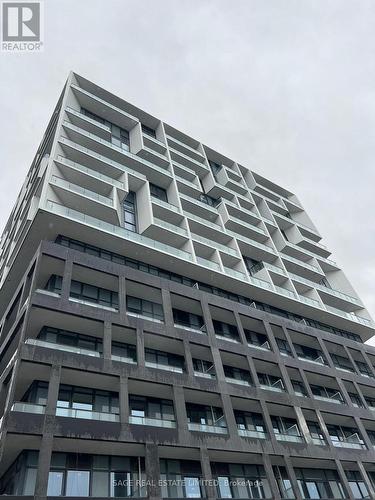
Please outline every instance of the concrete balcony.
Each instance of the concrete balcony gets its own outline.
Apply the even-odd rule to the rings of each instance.
[[[236,193],[243,194],[247,193],[248,189],[241,177],[232,170],[222,164],[222,167],[219,171],[216,176],[216,181],[221,185],[231,190]]]
[[[247,238],[253,239],[259,242],[264,242],[268,240],[269,236],[267,232],[264,228],[256,225],[249,221],[245,221],[237,218],[232,215],[227,214],[227,216],[223,215],[223,221],[226,229],[246,237]]]
[[[26,344],[33,345],[50,349],[63,351],[82,355],[96,357],[100,357],[100,353],[95,351],[90,350],[76,347],[67,345],[53,343],[36,339],[28,338],[25,342]]]
[[[241,259],[241,257],[238,252],[234,249],[230,247],[204,237],[193,233],[191,235],[193,241],[199,242],[200,243],[204,245],[209,249],[213,248],[232,257],[236,258]]]
[[[202,161],[197,160],[186,154],[172,147],[169,147],[169,151],[171,156],[172,162],[176,162],[182,165],[187,167],[192,170],[200,177],[205,176],[210,170],[204,162],[205,160],[202,156]]]
[[[142,133],[142,138],[144,145],[147,149],[150,149],[157,153],[164,155],[166,155],[167,147],[164,143],[156,138],[149,135],[145,133]]]
[[[288,272],[297,275],[301,274],[302,277],[312,281],[315,280],[322,279],[325,275],[321,268],[317,265],[310,262],[304,261],[291,256],[284,253],[280,252],[280,256]]]
[[[160,185],[165,183],[169,184],[172,177],[168,162],[161,166],[144,159],[139,156],[117,146],[108,141],[103,139],[96,135],[88,132],[68,122],[64,121],[63,126],[70,140],[77,142],[83,146],[109,159],[126,166],[146,176],[150,181]]]
[[[177,139],[176,138],[169,135],[166,135],[169,147],[182,153],[200,162],[200,163],[204,163],[205,162],[205,158],[203,154],[196,149]]]
[[[189,239],[188,231],[182,227],[179,226],[177,221],[173,223],[162,220],[154,216],[151,223],[142,233],[142,235],[161,242],[167,244],[171,244],[179,248],[185,244]]]
[[[111,136],[111,129],[109,125],[102,124],[98,121],[91,118],[80,112],[80,111],[67,106],[65,110],[70,121],[73,124],[88,131],[89,132],[99,136],[104,139],[110,140]]]
[[[32,403],[24,402],[16,402],[12,405],[11,410],[13,412],[31,413],[36,414],[44,414],[45,412],[45,405],[36,404]]]

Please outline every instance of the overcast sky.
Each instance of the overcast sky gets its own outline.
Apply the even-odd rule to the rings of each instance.
[[[375,182],[375,2],[370,0],[113,0],[51,0],[45,3],[45,51],[38,54],[0,54],[0,155],[2,174],[0,178],[0,227],[5,223],[69,71],[73,70],[265,176],[295,192],[320,230],[334,257],[345,270],[357,291],[375,318],[375,247],[374,226],[375,204],[374,190]]]

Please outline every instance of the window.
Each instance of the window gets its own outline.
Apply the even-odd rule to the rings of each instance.
[[[130,190],[123,202],[124,222],[124,228],[132,232],[137,232],[137,221],[136,198],[136,193]]]
[[[70,297],[78,299],[116,309],[118,309],[118,293],[110,290],[72,280],[71,285],[70,293]]]
[[[188,460],[184,460],[160,459],[160,478],[162,482],[162,498],[201,498],[205,497],[203,485],[201,479],[201,468],[199,462]]]
[[[327,363],[323,354],[320,350],[310,347],[298,344],[295,344],[295,349],[298,357],[303,359],[306,360],[315,362],[321,364],[327,364]]]
[[[147,135],[153,138],[156,138],[156,133],[155,129],[154,129],[143,124],[141,124],[143,134]]]
[[[281,498],[290,499],[294,499],[295,497],[291,482],[285,467],[283,466],[273,466],[273,470],[275,478],[277,482],[279,491]]]
[[[130,145],[129,132],[113,124],[112,123],[111,130],[111,143],[125,151],[130,151]]]
[[[270,487],[266,475],[263,465],[232,464],[213,462],[212,469],[213,476],[217,483],[217,490],[218,498],[249,499],[259,499],[272,498]]]
[[[137,361],[136,347],[133,345],[125,343],[121,343],[113,340],[112,345],[112,354],[113,356],[117,356],[123,358],[127,358],[131,360],[136,363]]]
[[[135,417],[155,419],[171,421],[175,421],[173,402],[170,400],[148,397],[143,396],[129,395],[130,416]]]
[[[316,399],[330,399],[337,402],[341,404],[345,404],[343,397],[340,391],[338,390],[326,387],[310,384],[311,390],[313,394]]]
[[[279,349],[281,355],[285,356],[289,356],[292,357],[293,355],[289,344],[287,340],[276,337],[275,338],[275,339]]]
[[[21,496],[26,495],[33,496],[35,487],[36,478],[38,463],[38,451],[22,451],[1,478],[0,483],[0,495],[10,495]]]
[[[334,366],[340,369],[345,371],[354,372],[354,369],[349,359],[345,357],[336,354],[332,354],[330,353]]]
[[[209,164],[211,171],[215,178],[216,178],[218,174],[222,167],[221,165],[211,160],[209,160]]]
[[[257,373],[260,385],[264,388],[268,388],[273,389],[279,391],[285,391],[284,383],[283,382],[281,378],[273,375],[271,375],[264,373]]]
[[[331,424],[326,426],[329,433],[333,446],[338,447],[361,448],[365,448],[364,442],[357,428],[353,428],[336,425]]]
[[[45,289],[54,293],[56,293],[61,294],[62,286],[62,276],[52,275],[49,279],[46,285]]]
[[[225,323],[220,321],[214,320],[213,319],[213,324],[215,332],[216,335],[220,337],[224,337],[227,339],[232,340],[239,341],[239,337],[237,329],[238,328],[234,325]]]
[[[118,393],[102,390],[61,384],[59,390],[56,415],[69,416],[70,412],[65,410],[82,410],[77,412],[77,417],[84,417],[86,412],[93,412],[119,414],[119,402]]]
[[[188,312],[173,308],[173,316],[175,324],[180,325],[199,330],[203,330],[204,324],[203,317],[199,315]]]
[[[372,378],[374,377],[372,372],[367,363],[360,361],[355,361],[356,364],[361,374],[367,377]]]
[[[303,440],[298,424],[296,420],[291,418],[276,416],[271,416],[271,420],[274,432],[276,436],[276,439],[284,437],[301,438],[297,440],[299,441]]]
[[[252,382],[250,374],[248,371],[243,369],[227,365],[223,365],[225,377],[234,380],[246,382],[250,385]]]
[[[369,499],[370,496],[365,483],[359,471],[346,471],[346,475],[349,483],[350,488],[355,499]]]
[[[151,196],[165,202],[168,202],[167,191],[163,188],[151,183],[149,183],[150,191]]]
[[[262,262],[256,260],[249,257],[243,256],[242,256],[246,267],[248,272],[249,272],[250,276],[252,276],[261,269],[262,265]]]
[[[234,410],[235,417],[238,430],[246,430],[253,431],[266,435],[266,430],[262,415],[260,413],[246,412],[244,411]]]
[[[245,333],[248,344],[252,346],[264,349],[270,350],[270,346],[269,344],[267,335],[260,333],[244,329],[244,333]]]
[[[334,470],[320,469],[309,469],[295,468],[298,486],[303,499],[344,499],[345,497],[343,488],[339,479],[338,473]]]
[[[324,445],[326,444],[324,436],[320,427],[318,423],[311,421],[306,421],[307,425],[314,444],[319,445]]]
[[[359,395],[355,393],[349,392],[348,393],[350,398],[354,406],[359,408],[363,408],[364,406],[364,405]],[[374,403],[375,405],[375,402]]]
[[[55,328],[50,327],[46,326],[39,332],[38,339],[49,343],[68,346],[75,347],[97,352],[102,354],[102,340],[95,337],[90,336]]]
[[[303,382],[296,380],[291,380],[291,381],[294,391],[297,396],[301,396],[306,397],[308,396],[306,389],[303,383]]]
[[[202,405],[191,403],[186,403],[186,407],[188,419],[188,422],[204,425],[216,426],[221,427],[226,427],[226,423],[223,412],[221,408],[217,407]]]
[[[193,358],[193,367],[195,372],[209,376],[211,378],[216,378],[215,368],[213,362],[205,360]]]
[[[106,120],[99,116],[84,108],[81,108],[81,113],[83,114],[89,118],[96,121],[101,124],[106,125],[104,124],[109,124],[110,126],[110,123],[106,121]]]
[[[127,296],[127,311],[144,316],[159,320],[160,321],[164,321],[164,316],[163,309],[161,304],[157,303],[131,296]]]
[[[204,193],[201,193],[199,196],[199,201],[206,204],[207,205],[215,208],[220,200],[218,200]]]
[[[48,483],[47,496],[104,497],[146,497],[146,488],[140,485],[145,479],[144,459],[140,457],[125,457],[101,455],[93,455],[74,453],[66,453],[54,452],[52,455]]]
[[[184,369],[185,364],[183,356],[178,355],[157,350],[148,348],[145,348],[145,357],[146,365],[148,363],[170,367],[176,368],[181,370],[181,373]]]

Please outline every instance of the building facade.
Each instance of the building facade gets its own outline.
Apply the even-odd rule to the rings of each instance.
[[[1,285],[0,292],[1,343],[0,348],[0,493],[14,498],[97,497],[198,498],[335,499],[375,498],[375,349],[363,343],[374,335],[374,323],[337,263],[333,261],[317,230],[294,194],[72,72],[69,77],[2,236],[0,260]]]

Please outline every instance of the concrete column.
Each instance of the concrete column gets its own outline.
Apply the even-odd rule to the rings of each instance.
[[[335,464],[343,487],[346,495],[346,498],[351,500],[355,500],[351,490],[348,482],[347,477],[340,461],[341,460],[335,459]]]
[[[298,371],[302,380],[303,384],[304,383],[307,394],[310,399],[314,399],[312,391],[306,375],[303,369],[299,368],[298,367]]]
[[[298,485],[297,479],[294,470],[291,459],[289,456],[284,456],[284,461],[286,470],[293,489],[295,495],[295,499],[297,500],[301,500],[302,498]]]
[[[204,487],[206,494],[207,500],[215,500],[217,497],[216,489],[213,483],[212,471],[211,470],[210,460],[207,448],[203,447],[200,450],[200,460],[202,472],[204,483]]]
[[[271,463],[270,456],[266,454],[262,454],[262,460],[263,464],[270,487],[272,494],[272,499],[275,500],[280,500],[281,498],[278,487],[277,482],[273,473],[272,465]]]
[[[283,380],[287,391],[290,394],[294,394],[294,390],[289,377],[286,367],[282,363],[278,363],[278,366]]]
[[[289,334],[289,333],[288,329],[283,326],[281,327],[284,333],[285,337],[289,344],[293,357],[296,358],[298,357],[293,343]]]
[[[276,342],[275,337],[269,322],[267,321],[263,321],[264,326],[269,342],[272,351],[277,354],[279,353],[279,350]]]
[[[320,347],[320,350],[323,352],[324,356],[325,357],[329,367],[331,368],[335,368],[330,356],[327,348],[324,341],[318,337],[316,337],[316,339]]]
[[[121,318],[126,318],[126,280],[125,276],[120,275],[118,278],[118,291],[119,307],[119,311]]]
[[[361,475],[365,483],[369,493],[370,497],[371,498],[375,498],[375,490],[371,480],[362,462],[357,460],[357,464]]]
[[[237,438],[238,436],[238,431],[236,422],[230,396],[227,394],[222,393],[221,396],[222,403],[223,407],[223,410],[226,422],[229,435],[233,438]]]
[[[45,499],[47,494],[48,481],[53,445],[53,435],[47,434],[42,436],[41,443],[39,454],[38,465],[34,497],[32,498],[40,500]]]
[[[184,352],[185,362],[186,372],[187,372],[189,376],[194,376],[194,370],[192,358],[189,341],[185,338],[183,341]]]
[[[362,403],[364,408],[367,408],[368,406],[366,401],[363,395],[361,389],[360,391],[359,384],[355,381],[352,382],[360,399]]]
[[[73,270],[73,262],[69,257],[69,253],[66,261],[65,262],[63,277],[62,282],[61,298],[65,301],[68,301],[69,299],[71,285]]]
[[[221,358],[219,349],[216,347],[212,347],[211,350],[212,357],[215,369],[216,375],[218,381],[221,382],[225,381],[225,377],[224,370]]]
[[[162,297],[162,303],[164,314],[164,319],[167,329],[173,329],[174,327],[174,323],[172,307],[171,295],[169,290],[163,288],[161,291]]]
[[[148,484],[148,500],[160,500],[161,496],[161,490],[159,482],[160,474],[160,468],[158,450],[158,445],[151,443],[146,443],[145,448],[145,468],[146,476]]]
[[[261,408],[265,425],[271,442],[274,449],[278,447],[278,443],[275,436],[273,429],[273,427],[270,415],[265,401],[261,400],[259,401]]]
[[[352,403],[350,397],[346,388],[344,384],[340,378],[336,377],[335,378],[335,379],[337,383],[341,393],[342,393],[344,400],[349,407],[352,407]]]
[[[364,359],[364,360],[368,365],[374,377],[375,377],[375,371],[374,367],[371,362],[366,352],[362,350],[361,353]]]
[[[201,302],[201,307],[205,325],[206,325],[207,333],[208,338],[211,345],[216,346],[217,344],[217,340],[216,338],[212,320],[209,306],[206,297],[202,297]]]
[[[250,355],[248,355],[246,356],[250,372],[254,387],[260,388],[259,387],[259,381],[255,365],[253,359]]]
[[[177,422],[177,427],[180,432],[188,432],[188,420],[186,410],[184,391],[183,386],[173,386],[173,391],[174,409]]]
[[[235,320],[239,335],[241,343],[242,343],[245,345],[247,345],[247,341],[246,337],[242,324],[239,313],[236,311],[233,312],[235,319]]]
[[[294,408],[296,415],[298,424],[303,436],[308,444],[313,444],[312,440],[307,424],[306,420],[301,408],[299,407],[294,407]]]
[[[106,359],[111,359],[111,354],[112,334],[112,326],[111,322],[107,321],[104,321],[103,328],[103,358]]]
[[[373,447],[373,445],[366,431],[361,419],[357,416],[354,417],[354,418],[356,426],[360,433],[367,448],[367,449],[371,450],[375,449]]]
[[[320,427],[326,441],[329,447],[331,452],[334,452],[335,449],[332,443],[326,424],[320,410],[315,410]]]
[[[120,417],[120,422],[122,426],[128,424],[129,420],[129,412],[130,414],[129,405],[128,382],[128,377],[121,375],[119,382],[119,395]]]
[[[351,354],[348,348],[344,345],[343,346],[344,350],[354,369],[356,374],[360,376],[362,376],[361,375],[357,366],[352,355]]]
[[[61,366],[57,365],[53,365],[51,368],[48,389],[47,402],[45,411],[45,415],[48,416],[48,415],[53,416],[56,414],[56,407],[58,398],[60,382],[61,378]]]
[[[144,333],[142,329],[137,327],[136,332],[136,348],[137,360],[138,366],[144,366],[145,364],[145,358],[144,337]]]

